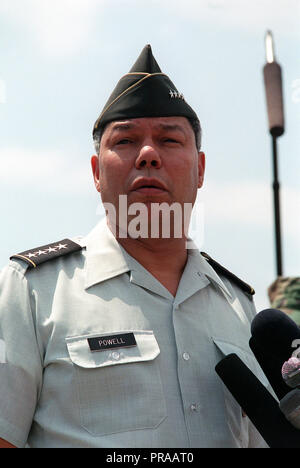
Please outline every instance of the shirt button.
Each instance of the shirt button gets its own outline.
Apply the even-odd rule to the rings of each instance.
[[[188,352],[184,352],[182,356],[185,361],[188,361],[190,358],[190,356]]]
[[[114,360],[119,360],[120,358],[120,353],[118,352],[112,352],[112,355],[111,355]]]
[[[190,405],[190,410],[193,412],[198,412],[200,408],[200,405],[195,403],[194,403]]]

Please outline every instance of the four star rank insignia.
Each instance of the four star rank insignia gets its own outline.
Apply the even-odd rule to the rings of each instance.
[[[30,268],[35,268],[39,265],[49,260],[74,252],[81,250],[82,246],[74,242],[69,239],[63,239],[61,241],[43,246],[11,256],[10,259],[20,259],[24,261],[28,264]]]

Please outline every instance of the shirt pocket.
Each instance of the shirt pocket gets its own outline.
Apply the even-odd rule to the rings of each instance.
[[[228,355],[232,353],[236,354],[247,366],[252,372],[261,382],[264,386],[268,387],[269,384],[267,379],[260,366],[252,354],[250,350],[248,351],[228,341],[221,339],[213,337],[213,340],[218,349],[220,350],[222,355],[221,359]]]
[[[103,333],[66,338],[69,355],[74,367],[74,375],[79,404],[80,417],[81,425],[90,433],[98,436],[128,431],[153,428],[157,427],[166,418],[166,407],[158,360],[160,349],[152,331],[122,331]],[[92,352],[88,343],[88,338],[103,337],[112,335],[117,336],[126,333],[133,333],[136,341],[136,346],[115,348]]]
[[[248,447],[249,441],[249,420],[243,412],[242,409],[224,384],[222,383],[225,407],[227,415],[227,422],[230,430],[238,446],[244,448]],[[254,356],[252,356],[251,352],[225,340],[213,337],[213,341],[217,348],[219,360],[232,353],[236,354],[251,371],[261,382],[264,386],[268,387],[268,381]]]

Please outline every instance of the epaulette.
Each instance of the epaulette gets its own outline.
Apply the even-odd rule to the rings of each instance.
[[[48,261],[56,258],[62,256],[81,250],[82,246],[73,241],[69,239],[63,239],[61,241],[43,246],[11,256],[10,259],[20,259],[26,262],[29,266],[29,268],[35,268],[39,265]]]
[[[255,295],[255,290],[249,285],[221,265],[210,257],[207,253],[203,252],[201,252],[201,254],[207,261],[217,273],[219,273],[223,275],[237,284],[242,290],[251,295]]]

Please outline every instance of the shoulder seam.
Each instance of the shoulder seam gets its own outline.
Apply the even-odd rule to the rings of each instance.
[[[12,269],[21,276],[25,279],[25,274],[27,270],[27,264],[26,267],[24,267],[24,271],[20,271],[20,269],[19,269],[12,263],[8,263],[7,268],[11,268]]]
[[[213,259],[206,253],[204,252],[200,252],[201,254],[208,262],[216,272],[222,274],[226,277],[231,280],[236,284],[245,292],[252,296],[255,294],[255,290],[248,284],[235,275]]]

